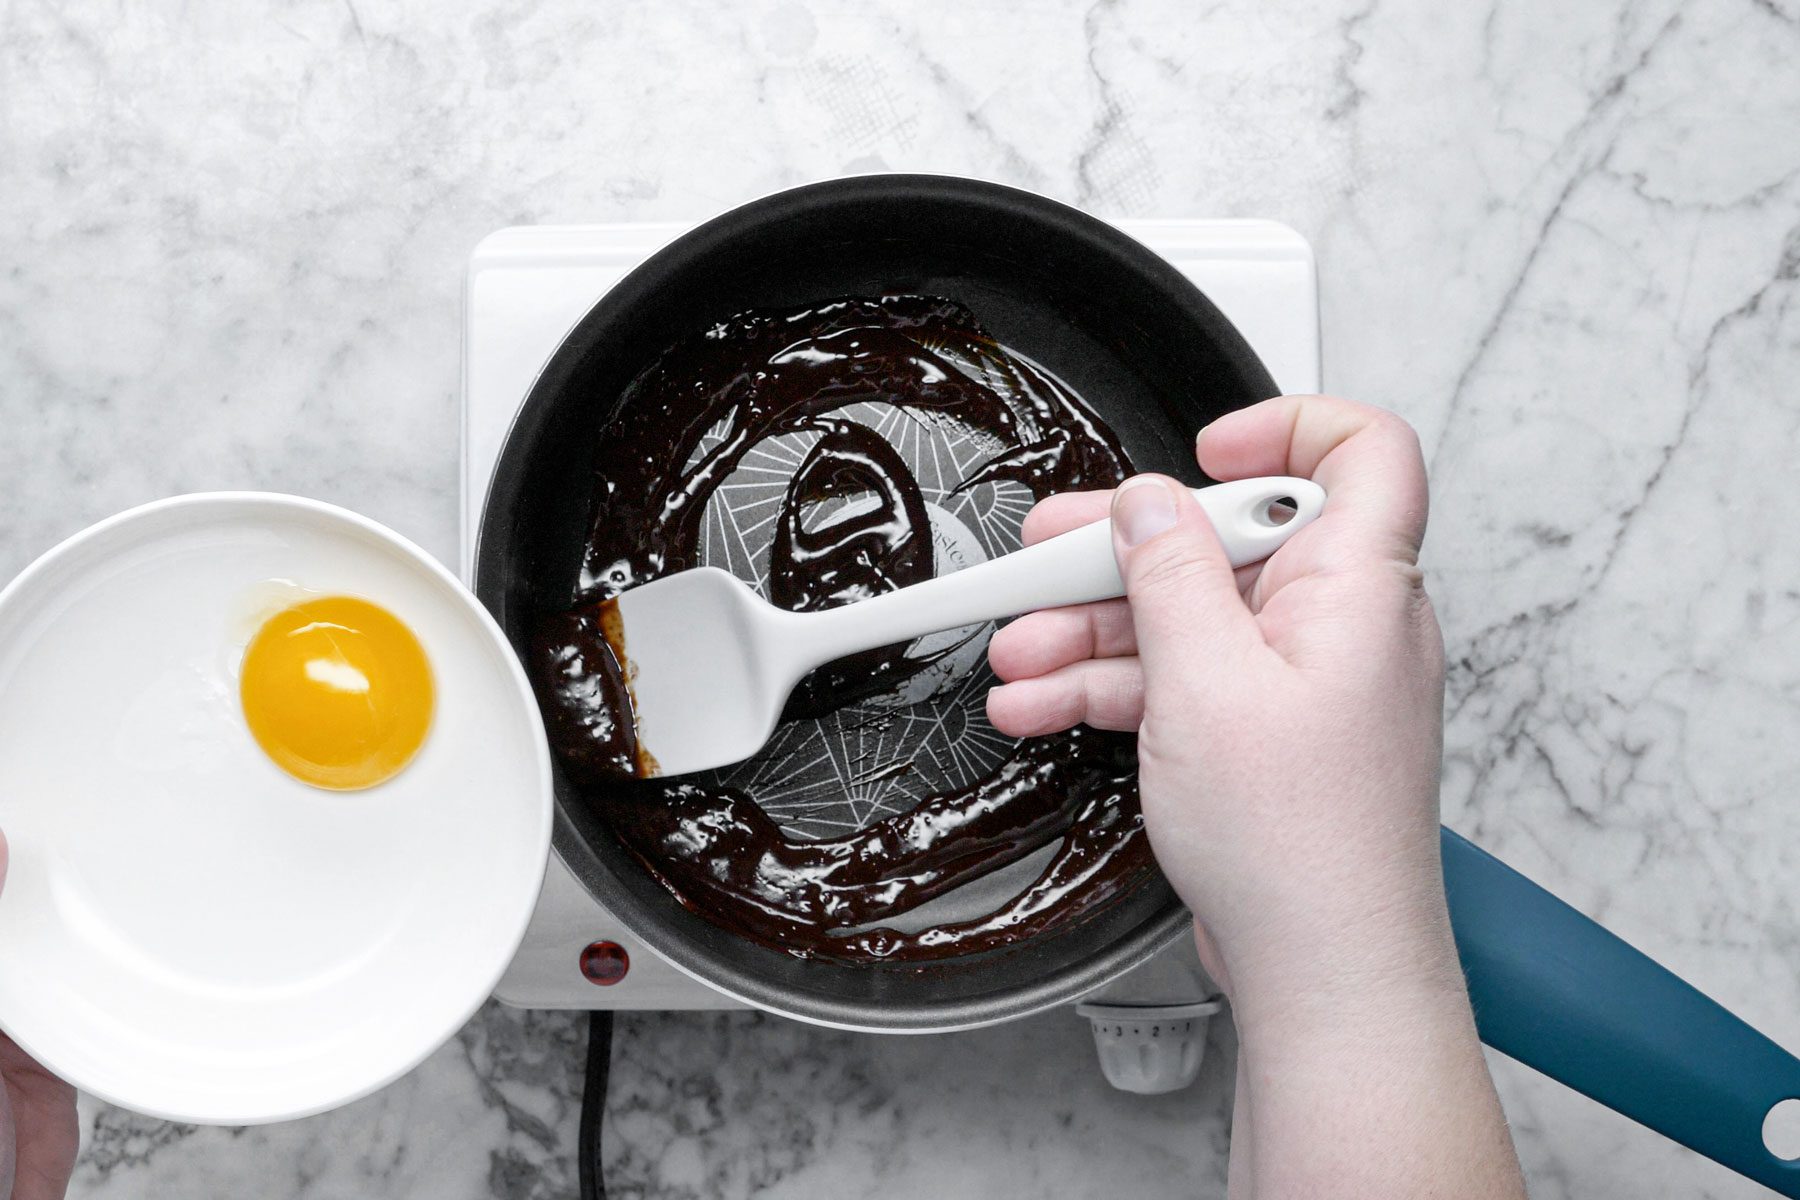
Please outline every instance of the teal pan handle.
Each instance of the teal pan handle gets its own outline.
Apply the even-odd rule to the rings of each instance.
[[[1800,1197],[1800,1163],[1776,1158],[1763,1143],[1762,1128],[1769,1109],[1782,1100],[1800,1097],[1800,1061],[1683,980],[1498,860],[1447,829],[1442,832],[1444,871],[1453,928],[1482,1040],[1488,1045],[1732,1170],[1789,1197]]]

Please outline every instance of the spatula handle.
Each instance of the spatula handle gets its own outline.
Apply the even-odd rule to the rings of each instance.
[[[901,643],[926,634],[1034,611],[1117,597],[1125,593],[1113,550],[1110,522],[1102,520],[996,559],[858,603],[805,616],[809,648],[817,664],[879,646]],[[1265,559],[1321,512],[1325,498],[1322,487],[1308,480],[1289,477],[1260,477],[1195,489],[1193,494],[1210,519],[1234,567]],[[1270,518],[1270,504],[1284,500],[1292,504],[1295,513],[1282,524]]]

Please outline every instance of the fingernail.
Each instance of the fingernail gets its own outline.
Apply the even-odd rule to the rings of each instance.
[[[1173,527],[1176,521],[1176,505],[1169,486],[1161,479],[1149,476],[1139,476],[1126,481],[1115,494],[1112,506],[1112,518],[1115,529],[1126,546],[1135,547]]]
[[[1197,461],[1202,462],[1202,469],[1205,470],[1204,463],[1206,455],[1204,448],[1205,439],[1211,430],[1219,421],[1210,422],[1196,433],[1194,440],[1194,451]]]

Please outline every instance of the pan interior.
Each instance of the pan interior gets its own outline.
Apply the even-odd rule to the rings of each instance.
[[[1075,211],[1010,189],[923,176],[844,180],[774,196],[708,223],[657,255],[615,289],[576,327],[540,378],[510,435],[490,493],[479,550],[478,588],[521,650],[534,616],[566,608],[576,584],[592,486],[592,447],[630,381],[678,337],[746,309],[802,306],[846,296],[912,293],[947,297],[966,305],[997,340],[1062,379],[1111,427],[1135,467],[1202,483],[1191,452],[1193,432],[1220,413],[1274,393],[1266,373],[1228,323],[1174,270],[1141,246]],[[640,937],[679,965],[745,999],[810,1019],[870,1027],[932,1027],[997,1019],[1073,996],[1155,951],[1183,926],[1185,913],[1160,879],[1077,924],[990,954],[929,965],[886,968],[800,960],[734,936],[683,909],[622,849],[572,786],[560,780],[558,849],[577,876]],[[830,754],[855,742],[859,713],[836,714],[805,729],[787,726],[764,755],[728,772],[794,834],[824,837],[909,806],[938,779],[976,770],[1010,746],[985,723],[985,631],[962,631],[952,668],[909,697],[873,701],[908,712],[880,724],[895,744],[863,760],[863,774],[881,775],[881,760],[935,762],[933,768],[864,779]],[[1015,547],[1025,503],[1004,489],[953,498],[951,478],[979,451],[948,421],[919,424],[872,403],[854,414],[901,450],[927,493],[939,556],[989,557]],[[736,492],[742,511],[709,512],[704,557],[755,583],[760,569],[754,510],[768,498],[750,487]],[[907,928],[981,915],[1031,881],[1033,867],[1017,863],[916,911]],[[798,446],[769,446],[771,487],[785,482],[776,459],[791,458]],[[938,730],[913,712],[940,714]]]
[[[785,721],[763,751],[749,761],[708,774],[713,782],[748,793],[793,838],[843,837],[883,818],[903,814],[934,795],[971,786],[1000,766],[1017,743],[994,729],[985,714],[985,694],[996,682],[984,655],[993,624],[944,631],[919,639],[912,653],[933,663],[895,692],[862,699],[823,716]],[[994,452],[984,437],[945,413],[908,411],[882,401],[857,402],[832,413],[872,430],[894,449],[924,501],[937,574],[966,568],[1019,549],[1032,498],[1026,486],[1008,479],[965,485]],[[811,429],[777,435],[759,443],[712,496],[702,524],[700,555],[704,564],[727,569],[769,599],[769,565],[777,518],[795,473],[823,434]],[[882,922],[905,932],[980,918],[1029,885],[1054,853],[1048,846],[1007,867],[984,875],[927,904]],[[822,530],[875,506],[876,496],[868,494],[836,496],[804,508],[800,523],[810,531]],[[694,459],[710,451],[722,434],[702,442]]]

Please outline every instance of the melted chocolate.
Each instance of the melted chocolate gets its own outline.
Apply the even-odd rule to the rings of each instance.
[[[994,342],[960,304],[925,296],[843,300],[799,310],[748,311],[676,344],[630,386],[601,436],[591,528],[574,608],[544,621],[534,650],[533,669],[553,746],[622,843],[686,908],[732,931],[799,956],[858,961],[926,960],[973,953],[1066,925],[1128,892],[1154,870],[1137,805],[1134,740],[1084,728],[1020,743],[985,779],[937,795],[846,837],[812,841],[790,837],[744,791],[698,777],[626,783],[619,776],[641,773],[622,647],[606,620],[617,592],[697,564],[706,505],[754,447],[783,433],[818,435],[789,480],[769,551],[768,590],[773,603],[804,612],[852,603],[932,577],[935,568],[928,512],[907,464],[884,438],[841,410],[873,400],[924,418],[949,418],[993,449],[956,490],[1012,479],[1038,498],[1064,489],[1115,485],[1130,469],[1117,440],[1066,386]],[[805,679],[788,704],[787,718],[817,717],[867,697],[890,693],[944,656],[899,644],[831,663]],[[886,923],[927,901],[1060,839],[1062,844],[1034,883],[985,918],[906,933]],[[877,773],[906,769],[905,763],[883,763]]]
[[[769,564],[769,600],[791,611],[815,611],[867,599],[932,577],[934,562],[929,522],[922,495],[906,464],[884,438],[865,425],[841,419],[818,422],[824,432],[791,478],[776,523]],[[904,645],[877,649],[839,659],[809,674],[796,688],[782,714],[788,720],[818,717],[866,697],[887,693],[930,662],[931,658],[907,658]],[[809,532],[804,523],[810,509],[828,500],[872,495],[874,504]]]
[[[618,776],[653,777],[657,772],[655,760],[637,739],[635,698],[630,686],[623,630],[614,598],[542,621],[533,648],[532,675],[549,728],[551,744],[574,773],[590,779]]]

